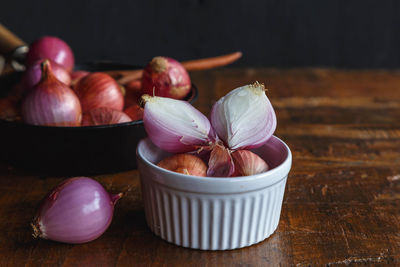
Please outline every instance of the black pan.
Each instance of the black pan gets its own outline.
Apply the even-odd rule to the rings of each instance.
[[[55,127],[28,125],[24,123],[0,120],[0,158],[5,161],[17,167],[58,175],[84,175],[109,173],[136,169],[136,148],[138,141],[146,136],[142,121],[138,121],[113,125],[81,127]],[[119,69],[133,69],[135,66],[103,62],[78,65],[76,69],[88,70],[92,72]],[[10,88],[19,80],[21,73],[17,72],[0,78],[0,94],[5,95]],[[197,88],[193,85],[187,100],[192,104],[197,98]]]

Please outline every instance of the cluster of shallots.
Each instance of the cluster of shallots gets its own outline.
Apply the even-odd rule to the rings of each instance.
[[[232,91],[217,101],[212,108],[210,120],[187,102],[173,99],[146,95],[142,97],[144,104],[144,126],[151,141],[161,149],[176,154],[159,162],[158,166],[174,171],[190,175],[200,176],[221,177],[246,176],[268,171],[268,164],[261,158],[250,150],[264,145],[272,135],[276,127],[276,117],[272,106],[265,93],[264,84],[256,83],[237,88]],[[200,155],[208,161],[207,165],[201,160]]]
[[[132,82],[125,84],[120,84],[108,74],[99,72],[92,73],[80,70],[74,72],[74,56],[70,47],[62,40],[55,37],[45,36],[32,43],[29,49],[26,62],[27,68],[23,75],[21,80],[14,88],[7,99],[0,99],[0,119],[17,121],[21,117],[24,122],[28,124],[50,126],[85,126],[102,125],[123,123],[142,119],[143,110],[139,105],[138,100],[143,93],[153,93],[157,95],[179,99],[185,98],[192,87],[188,73],[180,63],[173,59],[165,57],[155,57],[145,68],[142,76]]]

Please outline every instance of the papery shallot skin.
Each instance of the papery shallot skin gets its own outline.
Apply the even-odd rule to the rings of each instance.
[[[52,126],[79,126],[82,118],[81,106],[78,98],[72,90],[66,85],[55,78],[51,71],[49,61],[45,60],[42,64],[42,79],[38,84],[28,91],[21,105],[21,112],[23,120],[26,123],[35,125]]]
[[[27,68],[23,75],[22,79],[22,83],[25,88],[25,90],[28,90],[33,87],[40,82],[42,76],[41,65],[41,63],[45,60],[39,60],[33,64],[28,67]],[[50,65],[51,67],[52,73],[58,80],[62,82],[68,86],[71,84],[71,77],[69,73],[64,67],[53,61],[49,60]]]
[[[141,106],[137,104],[133,104],[125,109],[124,112],[126,114],[130,117],[132,121],[142,120],[143,118],[144,110]]]
[[[176,99],[181,99],[185,98],[188,94],[191,87],[191,83],[189,75],[185,68],[177,61],[171,58],[165,57],[155,57],[145,68],[143,72],[142,81],[142,85],[143,93],[146,94],[164,97],[168,97]]]
[[[71,72],[74,66],[74,55],[71,49],[67,43],[57,37],[51,36],[43,36],[37,40],[32,43],[29,47],[29,51],[26,58],[26,63],[28,66],[34,64],[37,60],[44,59],[49,59],[59,64],[64,67],[67,71]]]
[[[34,231],[34,236],[55,241],[74,244],[89,242],[99,237],[107,229],[111,222],[115,203],[123,194],[111,195],[96,181],[87,177],[74,177],[66,180],[53,189],[43,201],[31,225]]]
[[[116,110],[109,108],[103,107],[99,107],[101,108],[96,108],[91,110],[88,112],[83,114],[82,121],[82,126],[109,125],[123,123],[131,122],[132,120],[128,115],[121,111]]]
[[[232,150],[243,149],[250,149],[259,147],[266,143],[275,130],[277,122],[274,110],[270,102],[265,93],[265,87],[257,82],[256,83],[237,88],[227,94],[216,102],[213,106],[211,113],[211,123],[218,136],[224,143],[228,147]]]
[[[238,176],[248,176],[253,175],[267,171],[269,168],[268,164],[260,157],[256,154],[251,151],[247,150],[238,150],[236,151],[235,151],[231,154],[235,165],[235,175]]]
[[[74,90],[78,97],[81,103],[83,112],[87,112],[92,109],[102,107],[106,107],[122,111],[124,104],[124,98],[120,88],[116,81],[110,76],[104,73],[97,72],[91,73],[79,80],[75,86],[74,85]]]
[[[82,70],[76,70],[78,71],[73,71],[70,76],[71,78],[71,88],[73,88],[79,81],[80,80],[90,74],[90,72]]]
[[[145,101],[144,112],[143,116],[144,126],[147,133],[152,142],[163,150],[174,153],[182,153],[196,150],[201,146],[208,146],[215,138],[214,133],[211,129],[211,125],[208,118],[186,101],[178,100],[162,97],[153,97],[147,95],[143,96]]]
[[[179,154],[176,154],[163,159],[156,165],[158,166],[171,171],[188,175],[204,177],[207,176],[207,166],[202,160],[202,159],[197,156],[190,154],[183,153]]]

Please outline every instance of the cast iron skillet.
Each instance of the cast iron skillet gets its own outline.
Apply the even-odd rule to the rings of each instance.
[[[146,136],[142,121],[138,121],[113,125],[80,127],[53,127],[29,125],[19,122],[11,122],[0,119],[0,155],[1,159],[15,166],[38,171],[55,175],[83,175],[109,173],[128,170],[136,168],[136,148],[138,141]],[[103,62],[77,65],[76,69],[81,69],[93,72],[117,69],[133,69],[135,66]],[[22,73],[13,73],[0,79],[0,94],[4,95],[19,79]],[[197,99],[197,88],[193,85],[187,100],[192,103]]]

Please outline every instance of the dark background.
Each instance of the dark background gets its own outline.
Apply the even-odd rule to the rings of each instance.
[[[400,67],[400,0],[291,0],[241,1],[184,0],[114,1],[105,0],[33,1],[29,0],[17,1],[1,0],[0,9],[0,22],[28,42],[46,34],[58,36],[68,42],[74,51],[78,62],[86,62],[96,60],[111,60],[123,63],[143,65],[154,56],[161,55],[168,56],[181,60],[219,55],[239,50],[243,51],[244,57],[233,66],[295,67],[306,66],[317,66],[347,68],[389,68]]]

